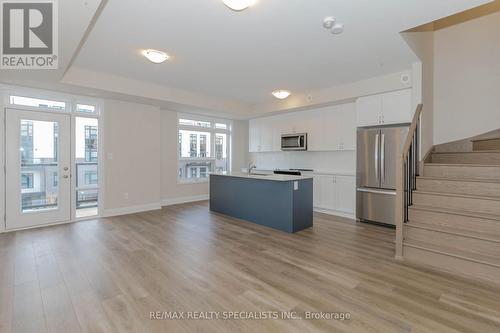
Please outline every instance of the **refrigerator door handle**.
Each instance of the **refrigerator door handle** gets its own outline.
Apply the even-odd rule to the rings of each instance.
[[[374,159],[375,163],[375,168],[376,180],[379,181],[379,134],[376,134],[375,141],[375,157]]]
[[[381,180],[383,184],[385,181],[385,134],[382,133],[381,136]]]

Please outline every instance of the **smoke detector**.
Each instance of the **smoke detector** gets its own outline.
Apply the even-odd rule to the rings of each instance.
[[[329,16],[324,18],[323,23],[323,27],[328,30],[330,30],[331,33],[336,35],[341,34],[344,30],[344,24],[337,22],[336,18],[332,17],[333,16]]]

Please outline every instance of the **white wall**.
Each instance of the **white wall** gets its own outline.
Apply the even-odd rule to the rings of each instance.
[[[489,15],[434,32],[434,145],[474,136],[500,128],[500,12]]]
[[[414,64],[413,78],[414,78],[413,94],[414,98],[414,109],[419,103],[423,103],[420,139],[421,137],[421,158],[423,159],[428,152],[434,146],[434,83],[433,79],[434,73],[434,32],[412,32],[402,34],[403,37],[413,51],[421,61],[418,63]]]
[[[161,197],[160,190],[160,171],[161,155],[160,146],[161,134],[160,110],[156,107],[107,99],[104,103],[103,118],[103,143],[102,147],[104,154],[104,186],[103,215],[112,215],[134,211],[160,208]]]
[[[232,150],[232,171],[239,171],[243,168],[247,168],[249,161],[248,149],[249,145],[248,141],[249,137],[249,122],[246,120],[240,120],[236,121],[233,121]]]

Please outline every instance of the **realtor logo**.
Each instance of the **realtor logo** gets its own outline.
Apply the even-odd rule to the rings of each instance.
[[[57,69],[58,65],[57,4],[56,0],[33,0],[29,1],[11,0],[0,0],[0,7],[1,12],[0,16],[2,20],[1,29],[1,63],[0,67],[4,69]]]

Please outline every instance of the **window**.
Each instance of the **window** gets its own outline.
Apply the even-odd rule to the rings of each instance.
[[[215,138],[215,172],[223,172],[229,170],[228,147],[228,134],[224,133],[216,133]]]
[[[97,144],[97,126],[95,126],[85,125],[84,129],[85,133],[85,161],[88,162],[97,162],[98,155]]]
[[[97,172],[93,171],[86,171],[85,174],[85,185],[94,185],[98,184],[98,179]]]
[[[24,189],[33,189],[33,173],[23,173],[21,176],[21,188]]]
[[[66,103],[61,101],[57,101],[41,99],[28,97],[16,96],[10,96],[9,100],[10,104],[17,105],[33,107],[46,108],[58,110],[66,110]]]
[[[207,176],[207,168],[205,167],[200,167],[200,178],[206,178]]]
[[[96,107],[92,105],[78,104],[76,104],[76,110],[77,112],[90,113],[96,113]]]
[[[21,134],[21,161],[24,163],[32,163],[34,158],[33,133],[33,122],[29,120],[21,120],[20,130]]]
[[[200,137],[200,157],[207,157],[207,135],[203,134],[201,134]]]
[[[59,173],[55,172],[53,174],[53,186],[54,188],[58,186],[58,174]]]
[[[221,129],[226,130],[228,129],[228,125],[224,123],[216,123],[215,126],[216,129]]]
[[[197,135],[195,134],[190,134],[190,157],[197,157]]]
[[[197,178],[197,168],[195,167],[191,167],[190,170],[190,178]]]
[[[99,148],[99,121],[97,117],[93,117],[98,113],[85,116],[86,117],[79,116],[75,117],[75,162],[76,194],[75,198],[76,204],[76,218],[94,216],[98,214],[99,197],[99,175],[98,171],[99,165],[99,158],[98,154]],[[98,109],[96,105],[95,110]]]
[[[231,132],[231,123],[228,121],[206,119],[195,117],[184,116],[178,118],[178,125],[179,129],[178,136],[179,166],[178,175],[180,182],[185,181],[189,182],[206,180],[210,172],[214,171],[221,172],[229,171],[229,143]]]
[[[211,122],[205,121],[194,120],[188,119],[179,119],[179,124],[181,125],[197,127],[201,127],[210,128],[211,126]]]

